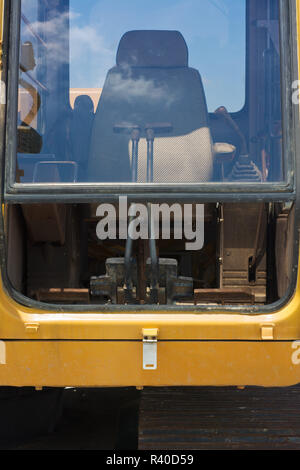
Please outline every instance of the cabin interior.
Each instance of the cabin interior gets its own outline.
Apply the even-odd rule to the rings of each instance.
[[[245,0],[246,35],[245,50],[245,103],[239,111],[230,112],[221,101],[215,111],[208,109],[205,91],[205,71],[190,67],[188,44],[180,31],[158,29],[125,31],[115,52],[115,64],[107,70],[103,86],[99,87],[99,103],[84,89],[78,91],[74,102],[70,80],[70,58],[60,61],[46,46],[54,42],[59,50],[69,50],[69,2],[33,1],[41,27],[38,31],[22,1],[18,120],[14,184],[55,187],[61,184],[76,187],[78,196],[95,185],[126,183],[135,187],[151,184],[153,192],[160,191],[161,186],[171,188],[172,202],[184,204],[180,191],[181,185],[209,185],[209,194],[217,193],[220,185],[227,184],[232,197],[223,202],[211,196],[209,202],[204,202],[204,244],[199,250],[186,250],[186,238],[175,239],[175,214],[172,218],[170,239],[119,239],[117,226],[116,239],[101,240],[97,235],[97,206],[108,199],[100,195],[92,201],[66,202],[61,195],[58,202],[40,200],[36,192],[36,200],[7,204],[5,213],[8,277],[13,288],[26,297],[44,303],[70,305],[183,305],[226,306],[271,304],[285,295],[291,282],[294,232],[294,206],[291,202],[270,202],[261,201],[254,190],[246,203],[238,195],[236,188],[243,192],[249,183],[255,188],[267,183],[279,185],[287,179],[282,137],[279,26],[278,1]],[[56,28],[42,27],[56,21]],[[200,196],[190,204],[202,203]],[[198,189],[197,195],[206,189]]]

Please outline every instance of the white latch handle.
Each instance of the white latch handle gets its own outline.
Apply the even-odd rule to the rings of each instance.
[[[157,370],[157,341],[158,329],[143,329],[143,370]]]

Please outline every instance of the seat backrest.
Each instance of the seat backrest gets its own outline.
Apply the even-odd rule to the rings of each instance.
[[[131,149],[130,134],[116,133],[113,128],[118,124],[124,122],[144,128],[145,124],[161,122],[170,123],[172,127],[170,131],[155,136],[154,147],[154,182],[165,183],[199,182],[210,181],[212,174],[213,154],[206,101],[201,78],[198,71],[188,67],[188,50],[184,39],[178,31],[130,31],[123,36],[120,42],[117,54],[116,66],[108,72],[102,92],[94,120],[88,169],[88,180],[96,182],[131,182]],[[146,182],[146,172],[147,162],[146,141],[142,134],[139,144],[138,182]]]
[[[70,135],[71,150],[72,160],[76,162],[78,167],[78,181],[85,181],[86,177],[86,159],[89,154],[94,117],[94,105],[92,99],[87,95],[80,95],[76,97],[74,104],[74,109],[72,113],[72,118],[70,122],[70,127],[69,131]]]

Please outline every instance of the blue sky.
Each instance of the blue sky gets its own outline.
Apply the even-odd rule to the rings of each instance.
[[[243,106],[245,94],[245,0],[153,0],[149,1],[141,0],[70,0],[71,12],[71,87],[102,87],[108,69],[114,65],[116,52],[120,38],[126,31],[134,29],[162,29],[179,30],[183,35],[189,48],[189,65],[198,69],[203,80],[209,108],[213,110],[220,105],[226,105],[230,111],[237,111]]]

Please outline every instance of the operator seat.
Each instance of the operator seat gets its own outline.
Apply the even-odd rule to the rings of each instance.
[[[212,177],[213,161],[213,146],[209,127],[206,101],[201,78],[198,71],[188,66],[188,51],[184,38],[179,31],[142,30],[126,32],[121,39],[116,56],[116,65],[108,72],[96,112],[92,132],[90,154],[87,171],[87,179],[91,182],[131,182],[131,148],[130,133],[116,133],[114,127],[123,122],[138,125],[143,129],[146,123],[170,123],[172,129],[154,137],[154,183],[193,183],[210,181]],[[138,182],[146,183],[147,153],[146,138],[141,134],[138,159]]]

